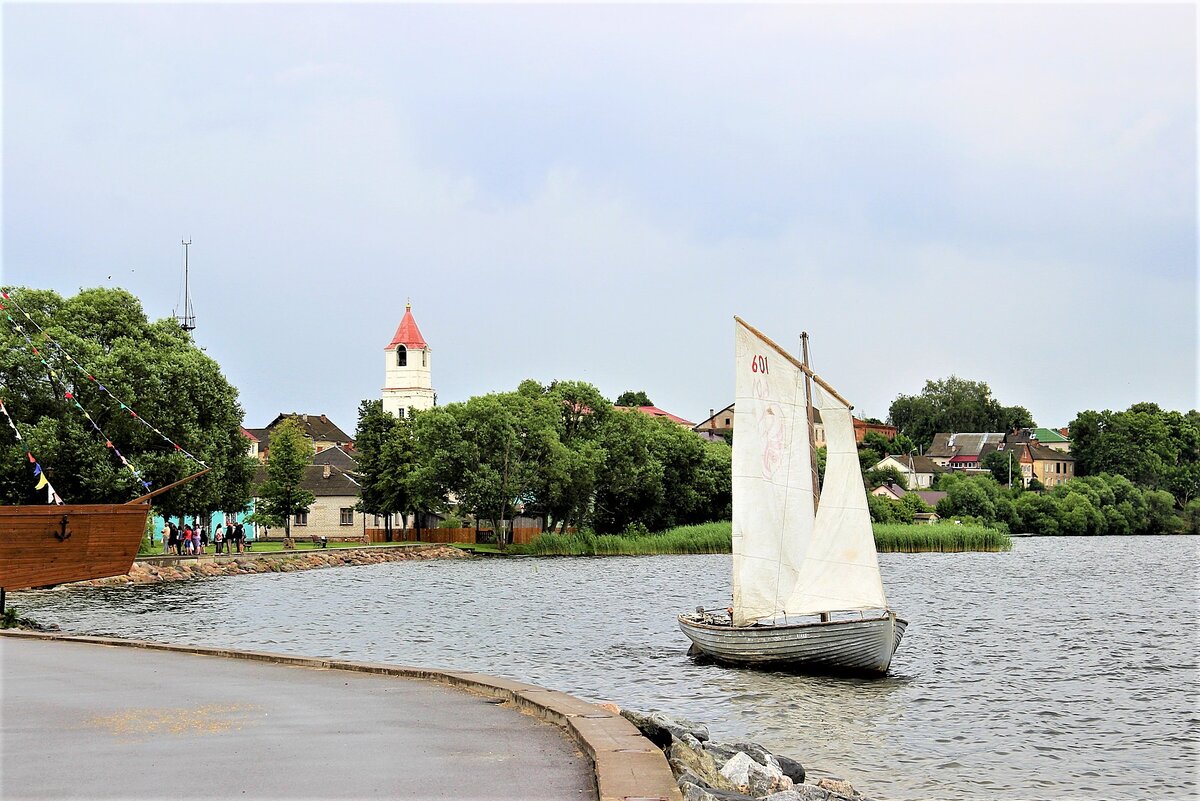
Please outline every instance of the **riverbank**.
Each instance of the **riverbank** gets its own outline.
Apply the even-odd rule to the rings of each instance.
[[[598,535],[588,532],[573,534],[544,534],[525,545],[511,545],[506,550],[508,554],[551,556],[650,555],[732,553],[732,524],[729,520],[705,524],[678,527],[659,533],[640,535]],[[876,549],[879,553],[961,552],[999,552],[1011,550],[1012,544],[1009,535],[997,529],[976,525],[958,525],[947,523],[930,525],[902,524],[873,524]]]
[[[142,561],[135,561],[129,574],[75,583],[69,586],[104,586],[159,583],[213,577],[268,573],[286,573],[332,567],[379,564],[389,562],[472,558],[460,549],[434,544],[406,544],[406,545],[341,548],[334,550],[310,550],[299,552],[251,552],[228,556],[174,557],[142,557]]]

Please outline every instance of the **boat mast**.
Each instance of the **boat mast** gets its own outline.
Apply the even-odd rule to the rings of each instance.
[[[195,319],[190,300],[189,279],[189,253],[188,249],[192,243],[190,239],[185,241],[180,240],[185,250],[185,268],[184,299],[183,314],[177,317],[182,329],[189,332],[195,329]]]
[[[817,455],[815,441],[815,422],[814,409],[812,401],[808,343],[808,332],[801,332],[802,358],[806,397],[806,407],[810,450],[812,485],[814,508],[814,514],[819,505],[820,495],[820,486]]]

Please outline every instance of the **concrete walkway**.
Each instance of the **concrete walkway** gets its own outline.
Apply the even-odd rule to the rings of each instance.
[[[386,670],[417,675],[420,670],[172,646],[104,647],[100,638],[68,638],[25,633],[0,637],[0,799],[154,798],[597,799],[634,797],[679,798],[661,755],[641,737],[631,738],[620,716],[591,715],[599,708],[542,688],[467,674],[426,672],[425,679],[382,674]],[[579,717],[572,725],[555,725],[518,709],[518,705],[547,719]],[[555,696],[548,705],[536,700],[538,692]]]

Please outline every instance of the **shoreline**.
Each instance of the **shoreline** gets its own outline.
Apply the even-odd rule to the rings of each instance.
[[[438,559],[460,559],[473,557],[463,550],[440,544],[410,544],[404,545],[275,552],[249,552],[233,555],[212,555],[189,557],[157,556],[141,556],[134,563],[128,574],[57,585],[61,587],[95,587],[151,584],[207,578],[268,573],[286,573],[335,567],[368,565],[400,561],[428,561]]]

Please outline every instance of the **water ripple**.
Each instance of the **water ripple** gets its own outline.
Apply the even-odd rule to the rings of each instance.
[[[13,593],[10,602],[31,616],[71,631],[489,672],[635,708],[658,709],[708,722],[717,739],[751,739],[803,761],[814,776],[839,775],[879,799],[1072,799],[1195,798],[1198,753],[1196,615],[1197,537],[1124,539],[1020,539],[1009,554],[886,555],[880,558],[893,605],[912,622],[889,677],[878,682],[725,668],[693,661],[674,615],[728,595],[729,556],[523,559],[404,563],[153,585]]]

